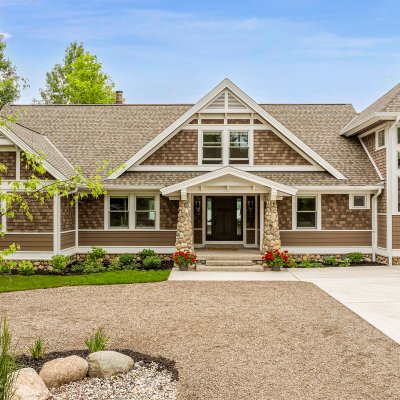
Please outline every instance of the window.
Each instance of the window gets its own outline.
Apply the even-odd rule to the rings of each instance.
[[[368,196],[364,194],[351,194],[350,197],[350,204],[349,208],[352,209],[369,209],[370,207],[370,201],[369,196]]]
[[[317,228],[317,196],[305,196],[303,197],[297,197],[297,228]]]
[[[382,148],[385,146],[385,131],[383,130],[379,130],[381,131],[376,132],[376,147],[377,149]]]
[[[152,197],[137,196],[136,199],[135,224],[135,228],[155,228],[156,224],[155,197],[151,196]]]
[[[248,132],[244,131],[231,131],[230,134],[229,157],[229,164],[249,164],[249,149],[248,136]]]
[[[115,197],[110,197],[109,212],[109,228],[129,228],[129,200],[128,196]]]
[[[397,128],[397,143],[400,144],[400,128]]]
[[[222,132],[218,131],[203,132],[203,164],[222,164]]]
[[[397,157],[398,165],[398,169],[400,169],[400,151],[397,151]]]

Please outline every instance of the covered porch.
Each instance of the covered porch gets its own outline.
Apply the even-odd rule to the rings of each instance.
[[[173,200],[179,201],[176,240],[175,246],[177,250],[206,251],[226,249],[252,249],[261,252],[280,246],[280,235],[277,202],[287,196],[296,195],[297,189],[258,176],[229,166],[170,186],[162,189],[161,193]]]

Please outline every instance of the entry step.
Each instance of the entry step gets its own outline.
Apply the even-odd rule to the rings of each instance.
[[[247,266],[251,266],[256,265],[250,260],[235,260],[237,261],[231,260],[221,260],[209,259],[207,260],[206,261],[206,266],[238,266],[242,267]]]
[[[260,265],[253,264],[244,266],[232,265],[203,265],[199,264],[195,267],[197,271],[213,271],[218,272],[216,271],[235,272],[262,272],[264,268]]]

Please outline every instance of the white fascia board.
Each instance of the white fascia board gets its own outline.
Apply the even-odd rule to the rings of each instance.
[[[172,124],[152,140],[125,163],[125,167],[110,175],[108,179],[115,179],[133,165],[139,161],[156,146],[165,139],[182,125],[190,118],[207,104],[220,94],[223,90],[228,89],[243,102],[284,135],[289,140],[311,158],[319,165],[338,179],[348,179],[343,175],[295,135],[269,114],[259,105],[228,79],[224,80],[199,101]]]
[[[351,136],[359,131],[364,129],[373,124],[381,120],[386,121],[396,120],[396,119],[400,114],[399,112],[377,112],[367,116],[356,125],[352,127],[352,122],[354,118],[343,128],[339,131],[339,135],[348,137]]]
[[[204,165],[200,166],[196,165],[191,166],[187,165],[140,165],[129,167],[128,171],[133,172],[164,172],[168,171],[187,172],[192,172],[213,171],[221,168],[221,166],[216,166]],[[324,169],[318,166],[310,165],[277,165],[243,166],[237,165],[234,167],[242,171],[265,172],[311,172],[324,171]]]
[[[286,193],[290,195],[295,195],[298,189],[285,185],[260,177],[254,175],[244,171],[228,166],[219,169],[202,175],[161,189],[161,194],[166,195],[193,186],[218,178],[228,175],[230,175],[264,186]]]
[[[384,184],[383,183],[379,185],[355,186],[346,185],[320,186],[309,186],[300,185],[293,186],[298,189],[299,193],[309,192],[328,193],[334,194],[335,193],[375,193],[383,188]]]
[[[4,126],[0,126],[0,131],[18,147],[24,151],[31,153],[37,156],[41,156],[29,146],[13,132],[8,128]],[[52,175],[57,179],[62,180],[68,179],[62,173],[52,166],[49,162],[44,159],[43,164],[47,172],[48,172]]]

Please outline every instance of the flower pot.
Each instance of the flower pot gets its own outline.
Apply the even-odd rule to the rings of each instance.
[[[281,266],[277,265],[273,265],[272,267],[272,271],[280,271],[281,270]]]
[[[182,271],[188,271],[188,265],[179,265],[179,270]]]

